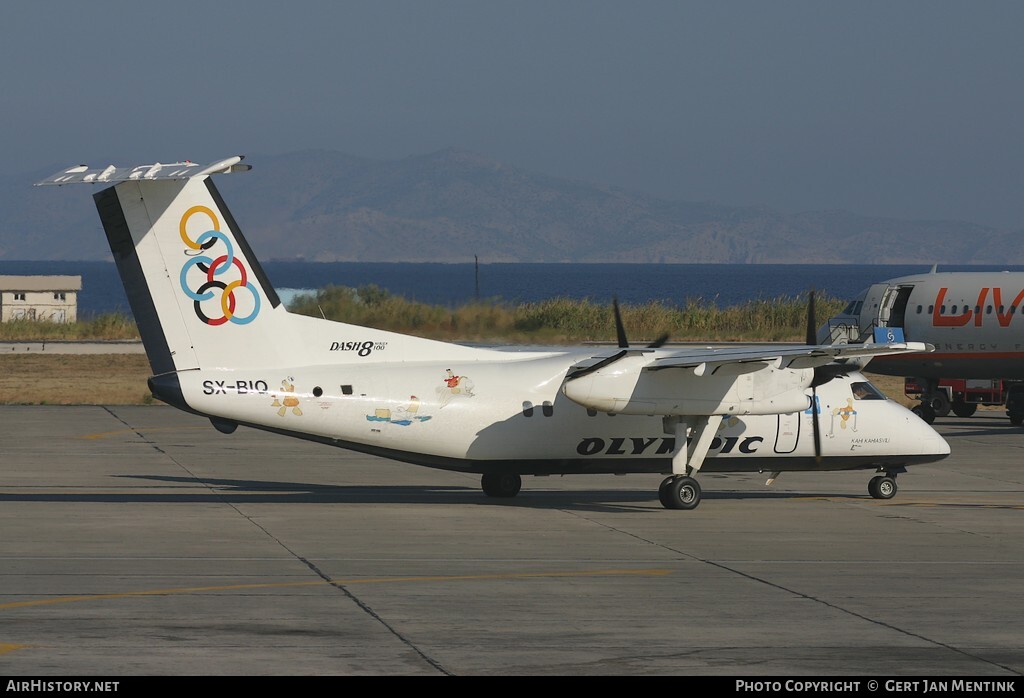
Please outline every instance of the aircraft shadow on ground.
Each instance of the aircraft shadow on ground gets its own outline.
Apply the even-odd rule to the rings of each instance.
[[[661,508],[653,480],[651,490],[546,490],[540,478],[536,489],[530,489],[529,478],[519,496],[509,499],[489,498],[476,487],[416,485],[323,485],[293,482],[137,475],[122,475],[114,477],[163,483],[169,486],[189,486],[191,491],[51,492],[0,493],[0,502],[181,504],[221,502],[233,504],[414,504],[506,506],[534,509],[604,510]],[[708,500],[786,500],[810,498],[869,499],[868,495],[828,492],[791,492],[771,491],[757,492],[704,489],[703,496]],[[195,488],[209,488],[209,491],[195,491]]]

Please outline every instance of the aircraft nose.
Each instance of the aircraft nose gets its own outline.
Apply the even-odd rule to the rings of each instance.
[[[926,425],[931,433],[926,437],[927,439],[926,443],[929,447],[934,449],[934,453],[938,455],[949,455],[951,451],[950,445],[941,435],[928,425]]]
[[[951,450],[947,441],[930,425],[911,412],[911,417],[909,426],[912,427],[915,435],[922,448],[922,454],[946,456],[950,454]]]

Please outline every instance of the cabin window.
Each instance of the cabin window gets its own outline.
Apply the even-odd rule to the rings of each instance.
[[[343,395],[353,395],[353,385],[341,385],[340,387]]]
[[[981,306],[975,306],[975,314],[981,314]]]
[[[932,314],[934,311],[934,305],[929,305],[928,312],[930,314]]]
[[[1016,306],[1015,305],[1011,305],[1010,308],[1010,315],[1015,314],[1016,310]]]
[[[954,304],[952,307],[952,314],[957,314],[958,305]]]
[[[15,293],[14,296],[14,300],[19,300],[24,301],[25,299],[25,294],[23,293]]]
[[[855,382],[851,383],[851,392],[856,400],[886,400],[885,396],[869,382],[864,381],[860,382]]]
[[[1005,310],[1005,306],[1001,305],[998,308],[998,314],[1004,314]]]
[[[534,407],[532,403],[528,401],[523,401],[523,415],[526,417],[532,417],[534,412]]]
[[[315,388],[314,386],[312,393],[314,397],[320,397],[323,395],[323,391],[321,387],[320,386],[316,386]]]
[[[987,315],[991,315],[993,308],[991,305],[987,305],[989,306],[986,306],[986,313]]]
[[[921,314],[923,310],[923,306],[921,305],[917,305],[916,309],[916,313],[919,314]]]
[[[542,412],[545,417],[551,417],[553,414],[553,407],[552,403],[548,401],[544,401],[542,405]]]

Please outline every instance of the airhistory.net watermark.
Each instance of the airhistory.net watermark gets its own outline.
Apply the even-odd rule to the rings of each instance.
[[[5,692],[64,692],[71,693],[94,692],[117,692],[120,681],[72,681],[50,680],[12,680],[6,680]]]

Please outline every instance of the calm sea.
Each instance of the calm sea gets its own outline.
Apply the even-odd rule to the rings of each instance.
[[[752,299],[803,295],[812,288],[820,294],[849,298],[873,283],[900,276],[929,271],[929,265],[617,264],[480,264],[479,269],[479,298],[518,303],[561,297],[610,303],[614,295],[623,303],[641,303],[654,300],[678,305],[698,298],[724,307]],[[478,290],[474,264],[265,262],[263,267],[286,303],[291,294],[287,289],[315,289],[329,285],[358,286],[374,284],[407,298],[431,304],[453,306],[475,299]],[[84,318],[111,311],[131,312],[113,262],[0,261],[0,275],[82,275],[84,284],[79,298],[79,316]],[[1024,270],[1024,266],[947,266],[939,266],[944,271]]]

